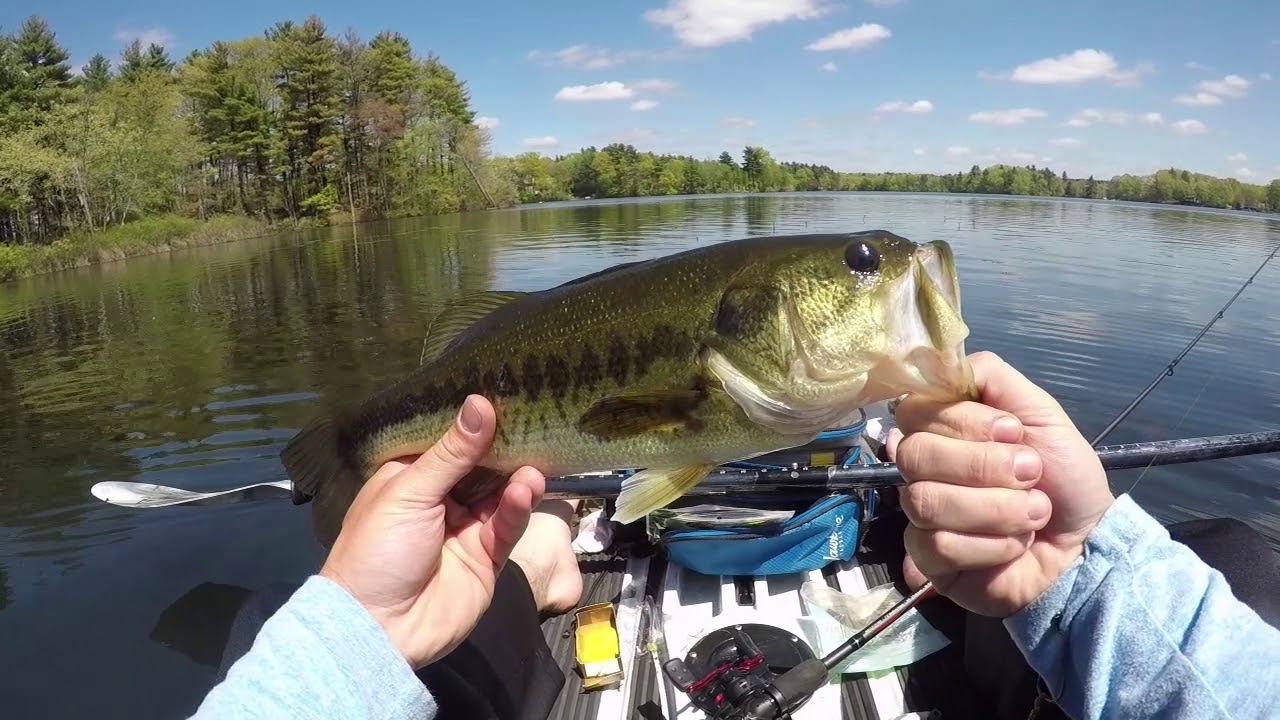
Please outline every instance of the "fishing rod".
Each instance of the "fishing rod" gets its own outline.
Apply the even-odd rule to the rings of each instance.
[[[867,465],[793,468],[727,469],[711,473],[681,497],[762,495],[790,491],[828,492],[895,487],[905,484],[895,463],[876,463]],[[1102,447],[1096,451],[1104,469],[1113,470],[1193,462],[1280,451],[1280,431],[1250,433],[1141,442]],[[269,499],[294,497],[292,482],[288,478],[215,491],[202,492],[148,483],[117,481],[102,481],[92,486],[91,493],[100,500],[117,506],[144,509],[182,505],[211,506]],[[627,474],[615,473],[551,477],[546,479],[544,498],[617,498]],[[297,504],[306,503],[306,498],[294,498]]]
[[[876,463],[867,465],[764,469],[731,469],[712,472],[681,497],[701,497],[723,495],[763,494],[797,489],[823,492],[896,487],[906,484],[895,463]],[[1096,453],[1105,470],[1129,469],[1154,465],[1169,465],[1276,452],[1280,452],[1280,430],[1249,433],[1130,443],[1097,448]],[[611,474],[550,477],[546,479],[544,498],[617,498],[627,474]]]
[[[1235,301],[1254,280],[1262,270],[1280,250],[1279,244],[1267,257],[1220,310],[1205,324],[1199,332],[1175,358],[1163,368],[1144,390],[1096,436],[1090,444],[1095,447],[1115,430],[1165,378],[1172,375],[1177,364],[1189,353],[1208,331],[1225,313]]]

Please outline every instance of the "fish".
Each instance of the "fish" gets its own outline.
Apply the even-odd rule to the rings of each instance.
[[[964,346],[969,330],[963,319],[954,252],[945,241],[915,242],[884,229],[858,232],[748,237],[615,266],[546,289],[533,291],[488,290],[467,295],[440,308],[425,331],[420,366],[369,397],[336,405],[313,418],[285,445],[280,458],[298,494],[314,503],[313,522],[330,542],[364,481],[389,460],[425,453],[446,431],[469,394],[481,395],[493,404],[498,422],[491,451],[452,491],[451,498],[468,505],[495,492],[521,466],[531,466],[552,477],[625,469],[638,470],[623,481],[612,520],[626,525],[674,502],[719,465],[803,445],[854,416],[864,405],[913,393],[942,402],[979,398]]]

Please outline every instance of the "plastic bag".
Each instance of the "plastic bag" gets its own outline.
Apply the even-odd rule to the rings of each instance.
[[[851,595],[831,588],[824,582],[806,581],[801,588],[801,595],[809,605],[821,611],[802,620],[811,634],[810,642],[821,649],[820,654],[825,655],[904,598],[891,583],[872,588],[863,595]],[[832,671],[840,673],[874,673],[911,664],[947,646],[950,641],[913,607],[887,629]]]
[[[794,511],[784,510],[771,510],[711,504],[701,504],[694,506],[679,508],[664,508],[650,513],[650,520],[654,530],[660,532],[668,530],[713,529],[748,527],[761,529],[782,523],[794,516]]]
[[[590,554],[602,552],[612,544],[613,530],[612,526],[604,516],[602,510],[596,510],[580,518],[577,535],[573,541],[572,546],[576,554]]]

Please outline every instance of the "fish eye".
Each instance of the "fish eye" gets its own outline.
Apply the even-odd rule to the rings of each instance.
[[[846,247],[845,261],[850,270],[854,272],[864,274],[876,272],[880,265],[880,254],[875,248],[864,242],[859,242]]]

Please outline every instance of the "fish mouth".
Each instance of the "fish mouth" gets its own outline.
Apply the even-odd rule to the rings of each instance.
[[[932,241],[918,246],[911,259],[911,265],[894,289],[890,314],[892,335],[897,338],[897,351],[890,353],[890,358],[870,374],[869,380],[902,390],[898,395],[913,393],[941,402],[979,399],[972,369],[965,351],[965,342],[970,332],[961,315],[960,291],[954,253],[945,241]]]

